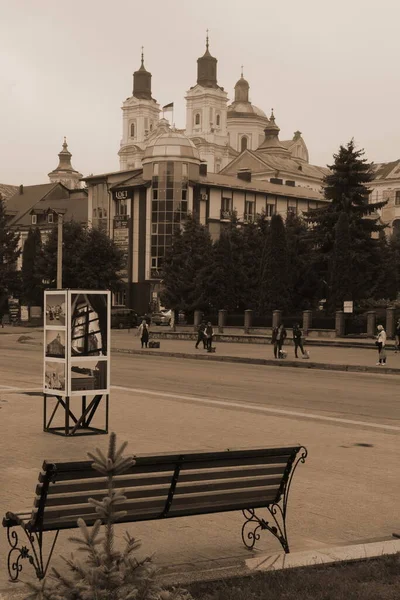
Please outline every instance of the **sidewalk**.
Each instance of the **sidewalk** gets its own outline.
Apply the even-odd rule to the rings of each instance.
[[[287,355],[287,359],[275,359],[272,344],[246,344],[215,341],[216,352],[212,354],[205,352],[201,344],[196,350],[195,341],[160,339],[160,349],[140,349],[140,342],[135,330],[124,330],[112,332],[112,351],[136,354],[136,353],[171,357],[244,363],[252,364],[313,369],[328,369],[332,370],[395,374],[400,374],[400,353],[394,353],[394,345],[387,348],[388,357],[386,366],[377,366],[378,354],[375,346],[351,347],[339,348],[335,346],[305,346],[311,356],[309,360],[302,359],[299,351],[299,359],[295,358],[293,345],[284,345]],[[152,339],[152,331],[149,338]]]

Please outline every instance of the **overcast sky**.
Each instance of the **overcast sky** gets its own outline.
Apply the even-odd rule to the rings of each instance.
[[[371,161],[384,162],[400,158],[399,78],[400,72],[399,0],[200,0],[0,0],[0,182],[8,185],[47,183],[47,173],[57,167],[63,136],[67,136],[73,166],[85,175],[119,169],[118,154],[122,129],[121,102],[132,94],[132,73],[140,66],[140,47],[145,46],[145,67],[151,71],[153,95],[161,105],[175,102],[175,126],[185,128],[185,92],[196,83],[197,58],[204,53],[206,28],[210,29],[210,51],[218,60],[218,81],[232,100],[234,84],[240,76],[240,65],[244,64],[244,74],[250,85],[250,100],[269,114],[272,106],[281,131],[280,139],[290,139],[297,128],[302,132],[313,164],[328,165],[339,146],[353,137]]]

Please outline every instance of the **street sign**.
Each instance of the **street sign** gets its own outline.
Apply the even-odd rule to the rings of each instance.
[[[343,309],[344,313],[353,313],[353,301],[344,301],[344,307]]]

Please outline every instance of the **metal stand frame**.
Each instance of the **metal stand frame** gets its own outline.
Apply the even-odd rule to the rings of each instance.
[[[101,394],[95,395],[91,401],[87,405],[87,395],[81,397],[81,414],[77,417],[72,411],[70,405],[71,396],[64,397],[53,394],[44,394],[43,431],[63,436],[85,435],[108,434],[109,406],[109,394]],[[91,426],[91,422],[101,402],[104,395],[105,397],[105,422],[104,429],[98,428]],[[59,407],[64,410],[65,416],[64,425],[56,427],[51,425]],[[47,397],[55,397],[57,401],[48,421],[47,419]]]
[[[243,509],[242,512],[246,520],[243,525],[241,534],[244,545],[251,551],[260,537],[259,531],[266,530],[270,531],[279,541],[285,553],[290,553],[286,527],[286,518],[288,499],[293,476],[297,466],[300,462],[304,463],[307,456],[307,449],[301,446],[300,451],[300,456],[288,463],[284,480],[279,491],[279,499],[265,507],[273,521],[273,525],[263,518],[258,516],[253,508]]]

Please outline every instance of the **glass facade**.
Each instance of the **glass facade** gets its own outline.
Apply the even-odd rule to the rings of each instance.
[[[173,233],[176,227],[180,227],[182,222],[186,219],[188,208],[188,167],[187,163],[167,161],[153,164],[152,191],[151,240],[151,271],[152,277],[159,277],[159,272],[161,271],[167,248],[171,246]]]

